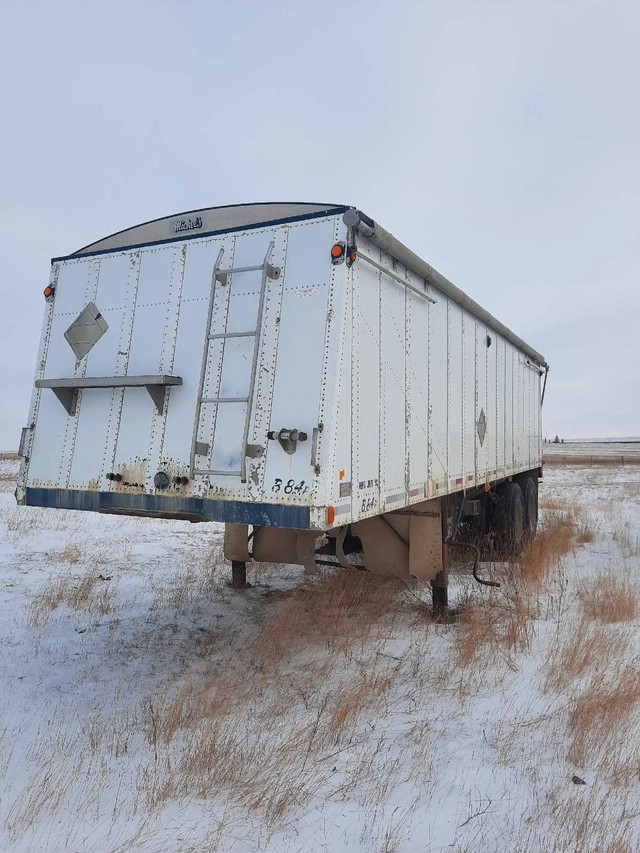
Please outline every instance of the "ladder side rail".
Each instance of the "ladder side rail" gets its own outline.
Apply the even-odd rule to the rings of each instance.
[[[190,459],[190,466],[191,478],[195,473],[195,466],[196,446],[200,422],[202,403],[210,344],[211,325],[213,316],[214,301],[217,277],[224,250],[221,246],[213,268],[210,287],[207,319],[199,383],[192,440]]]
[[[262,267],[261,287],[260,292],[256,326],[256,335],[254,341],[254,348],[249,387],[247,394],[248,399],[241,450],[241,482],[246,483],[246,455],[248,440],[257,368],[257,364],[261,340],[262,323],[267,285],[267,280],[269,269],[269,259],[274,248],[276,242],[271,239],[266,253]]]

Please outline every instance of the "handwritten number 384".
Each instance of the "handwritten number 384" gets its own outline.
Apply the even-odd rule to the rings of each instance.
[[[298,494],[302,494],[308,492],[308,486],[306,485],[304,480],[296,484],[295,480],[289,479],[283,487],[283,480],[280,478],[276,478],[272,490],[277,493],[281,491],[287,494],[291,494],[294,492]]]

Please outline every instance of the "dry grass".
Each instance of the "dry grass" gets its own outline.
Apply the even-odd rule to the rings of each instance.
[[[172,608],[178,612],[185,612],[186,608],[199,600],[215,598],[228,600],[227,588],[228,578],[228,568],[223,557],[222,542],[215,538],[204,550],[196,546],[181,549],[179,563],[174,570],[169,581],[165,578],[162,583],[156,585],[152,578],[155,591],[154,609]]]
[[[482,602],[472,599],[463,602],[459,609],[459,622],[456,637],[456,644],[459,665],[464,668],[472,663],[476,664],[484,659],[484,666],[493,666],[498,658],[508,659],[512,654],[529,651],[533,636],[532,621],[538,615],[533,599],[527,596],[522,597],[517,595],[510,600],[503,595],[496,594],[492,600]]]
[[[551,498],[541,498],[539,502],[539,506],[540,510],[544,510],[561,511],[565,509],[565,505],[559,501]]]
[[[576,525],[575,540],[576,544],[582,545],[593,542],[595,538],[595,533],[591,526],[588,522],[583,520]]]
[[[597,786],[578,789],[571,786],[541,793],[530,813],[520,826],[510,848],[503,848],[518,853],[634,853],[637,849],[633,843],[634,825],[637,818],[633,798],[618,797],[616,793]]]
[[[309,644],[323,644],[330,651],[343,651],[355,643],[364,643],[382,620],[391,618],[394,611],[394,602],[399,596],[399,586],[395,578],[383,578],[360,571],[342,571],[306,583],[286,595],[283,607],[264,621],[256,644],[262,670],[268,670],[277,666],[294,652]]]
[[[578,595],[584,612],[585,618],[606,623],[614,623],[631,621],[636,618],[638,610],[636,594],[631,584],[625,580],[610,573],[599,577],[590,583],[584,583],[580,586]]]
[[[346,725],[354,721],[358,714],[366,708],[374,706],[379,698],[388,692],[400,667],[398,665],[393,671],[382,674],[375,672],[364,675],[361,680],[347,683],[332,696],[332,706],[329,723],[331,734],[337,743]]]
[[[232,646],[226,655],[212,663],[208,674],[200,669],[186,677],[168,703],[161,695],[149,701],[146,732],[154,758],[145,768],[141,787],[148,792],[149,804],[154,809],[170,799],[188,796],[205,798],[222,793],[244,809],[258,812],[269,827],[279,826],[292,809],[301,809],[332,775],[333,754],[360,750],[360,744],[370,744],[361,727],[378,721],[385,714],[389,693],[407,659],[381,652],[395,598],[400,596],[398,584],[359,573],[342,572],[308,581],[292,592],[263,599],[268,611],[253,643]],[[344,783],[355,790],[368,779],[378,754],[374,751],[354,764]],[[379,773],[372,775],[380,800],[394,792],[389,776],[382,787]]]
[[[620,549],[623,559],[628,560],[638,556],[639,552],[639,544],[637,538],[635,538],[632,532],[629,520],[620,524],[612,531],[612,540],[617,543]]]
[[[59,550],[47,552],[46,556],[49,561],[55,563],[66,563],[74,565],[80,562],[84,556],[82,549],[76,544],[71,543]]]
[[[518,562],[518,574],[524,583],[530,585],[539,585],[546,581],[551,570],[557,567],[562,557],[573,548],[576,525],[576,510],[572,512],[549,512],[539,529],[536,536],[526,544]]]
[[[172,798],[193,797],[205,798],[223,793],[242,808],[259,812],[270,828],[278,827],[293,808],[301,809],[326,782],[332,771],[332,754],[358,748],[362,738],[356,734],[364,719],[378,720],[399,666],[378,669],[375,673],[364,673],[334,684],[335,672],[327,671],[324,683],[314,668],[300,669],[302,661],[298,661],[297,685],[281,674],[265,682],[260,672],[239,666],[232,672],[220,672],[203,684],[191,679],[182,686],[167,709],[149,706],[147,733],[154,757],[145,768],[140,787],[146,790],[150,806],[155,808]],[[365,773],[364,765],[358,765],[348,783],[356,788]],[[307,692],[304,714],[295,705],[302,684]]]
[[[583,619],[574,630],[565,631],[564,635],[559,644],[550,645],[547,660],[547,671],[543,690],[548,691],[561,692],[566,690],[573,681],[580,678],[593,671],[603,674],[618,665],[629,646],[629,640],[625,635],[609,631],[601,627],[593,625]]]
[[[80,574],[74,574],[66,573],[47,580],[43,589],[35,595],[31,602],[28,619],[29,627],[42,627],[48,620],[52,612],[63,603],[73,610],[81,610],[90,611],[100,615],[106,615],[111,611],[113,592],[112,586],[101,586],[101,579],[95,568],[91,568]]]
[[[14,842],[28,830],[36,839],[68,817],[65,849],[79,849],[90,830],[96,849],[213,849],[248,848],[259,837],[261,846],[275,850],[278,829],[288,845],[299,825],[316,828],[318,848],[334,849],[342,813],[357,827],[348,844],[390,853],[434,830],[431,816],[445,812],[460,819],[447,840],[452,850],[510,849],[517,853],[631,853],[640,765],[634,738],[640,706],[640,688],[633,683],[631,616],[620,618],[633,591],[623,570],[581,585],[575,575],[584,565],[564,558],[588,535],[602,532],[578,511],[568,513],[551,501],[545,504],[539,538],[528,544],[518,562],[491,565],[480,573],[502,581],[500,590],[476,587],[466,575],[453,573],[454,596],[463,589],[459,612],[438,623],[415,618],[398,583],[355,571],[307,578],[293,591],[254,589],[243,595],[227,590],[228,568],[220,570],[219,542],[198,545],[185,536],[162,572],[132,566],[146,594],[137,625],[126,624],[132,636],[114,635],[114,666],[127,662],[126,674],[102,711],[90,706],[92,688],[83,684],[57,700],[61,719],[49,715],[30,748],[27,783],[10,792],[6,814]],[[34,603],[34,625],[63,604],[80,611],[98,610],[98,595],[111,589],[99,579],[89,545],[76,536],[74,542],[46,555],[58,571]],[[41,654],[60,639],[52,630],[33,634]],[[633,552],[633,529],[620,529],[613,535],[621,549]],[[198,808],[214,834],[202,841],[194,827]],[[564,756],[568,755],[589,785],[574,787]],[[458,686],[464,677],[474,690],[472,703]],[[78,698],[79,720],[64,719]],[[210,634],[217,643],[191,653]],[[115,834],[106,838],[101,827],[111,822]],[[171,820],[176,834],[167,840],[166,823]],[[322,820],[335,824],[322,833]],[[612,612],[606,607],[622,593]],[[501,758],[491,765],[493,748]],[[635,568],[632,558],[620,568]]]
[[[459,628],[456,638],[459,665],[465,667],[483,657],[487,665],[506,657],[508,663],[511,655],[529,650],[534,636],[533,623],[540,611],[543,589],[551,587],[551,575],[558,581],[562,579],[562,557],[574,547],[576,524],[575,512],[549,512],[534,539],[528,542],[516,562],[496,565],[489,573],[500,579],[501,589],[493,591],[486,600],[479,600],[477,591],[462,601],[459,610]]]
[[[569,717],[569,726],[572,740],[569,752],[569,758],[577,764],[583,764],[587,753],[593,753],[607,746],[611,741],[616,742],[627,719],[640,702],[640,672],[637,666],[626,666],[613,669],[605,679],[600,675],[594,677],[583,692],[572,702]]]

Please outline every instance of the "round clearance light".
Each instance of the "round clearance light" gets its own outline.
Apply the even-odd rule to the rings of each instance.
[[[345,258],[346,250],[346,245],[344,242],[340,242],[333,245],[331,249],[331,259],[333,264],[337,264],[343,262]]]
[[[54,288],[51,286],[46,286],[43,291],[45,298],[49,298],[53,296],[54,292]]]
[[[170,481],[168,476],[164,471],[160,471],[155,474],[154,479],[154,485],[156,489],[166,489],[168,486]]]

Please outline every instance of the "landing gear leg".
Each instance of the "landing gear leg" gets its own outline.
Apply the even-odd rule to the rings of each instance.
[[[432,582],[432,600],[434,612],[437,614],[442,614],[446,612],[448,608],[448,585],[440,586],[435,586],[441,574],[440,572]]]
[[[232,560],[231,564],[232,568],[232,572],[231,587],[235,589],[244,589],[247,587],[246,572],[246,562],[240,561]]]
[[[448,609],[448,586],[449,564],[449,550],[446,542],[451,534],[450,526],[452,525],[455,511],[455,504],[451,499],[443,498],[441,505],[442,543],[442,568],[431,581],[433,610],[436,615],[444,615]]]

